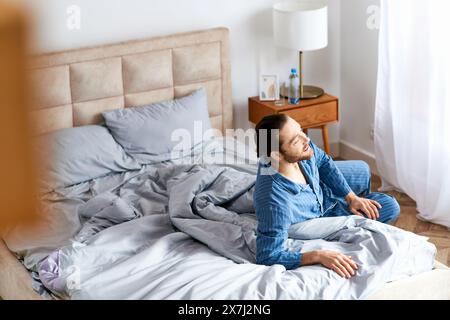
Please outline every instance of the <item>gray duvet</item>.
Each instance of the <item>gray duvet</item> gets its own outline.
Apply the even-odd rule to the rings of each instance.
[[[386,225],[359,217],[321,218],[294,225],[289,230],[289,238],[285,244],[286,250],[300,250],[304,252],[321,249],[338,250],[353,257],[359,266],[356,277],[344,279],[321,265],[302,267],[288,272],[282,265],[264,266],[255,264],[256,227],[257,223],[252,204],[252,196],[256,169],[256,165],[190,165],[171,163],[165,163],[145,167],[141,170],[101,178],[47,195],[46,204],[51,213],[43,224],[50,232],[26,244],[20,240],[19,230],[12,231],[6,239],[10,248],[22,254],[26,267],[39,271],[44,284],[60,297],[75,299],[364,299],[382,287],[386,283],[433,269],[436,248],[423,237]]]

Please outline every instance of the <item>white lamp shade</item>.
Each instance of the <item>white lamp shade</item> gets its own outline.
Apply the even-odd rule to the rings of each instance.
[[[276,45],[299,51],[309,51],[321,49],[328,45],[328,9],[326,4],[320,0],[306,0],[302,1],[293,1],[277,3],[273,7],[273,21],[274,37]]]

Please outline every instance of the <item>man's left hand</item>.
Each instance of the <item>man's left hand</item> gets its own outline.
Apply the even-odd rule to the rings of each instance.
[[[363,212],[369,219],[377,220],[380,217],[378,209],[381,209],[382,207],[377,201],[359,197],[354,194],[347,195],[346,199],[349,205],[349,208],[352,213],[361,217]]]

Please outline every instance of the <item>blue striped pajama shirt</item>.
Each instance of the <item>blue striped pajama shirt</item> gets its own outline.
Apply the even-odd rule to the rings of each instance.
[[[256,245],[256,263],[264,265],[282,264],[287,270],[298,268],[301,264],[302,253],[298,252],[292,252],[284,250],[284,243],[288,237],[288,230],[291,225],[315,218],[352,215],[344,198],[352,191],[359,196],[378,201],[381,205],[379,222],[390,223],[398,217],[400,210],[399,205],[393,197],[385,194],[370,192],[371,176],[370,167],[363,161],[334,161],[311,141],[310,145],[314,152],[312,159],[299,162],[307,181],[306,185],[296,183],[288,179],[276,171],[270,164],[267,158],[261,158],[253,197],[258,223]]]

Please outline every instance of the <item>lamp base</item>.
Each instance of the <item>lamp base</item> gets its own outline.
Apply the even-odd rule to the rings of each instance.
[[[304,99],[313,99],[318,98],[324,94],[324,90],[321,88],[313,86],[304,86],[303,89],[303,96],[299,98]]]
[[[304,86],[303,89],[303,96],[299,98],[302,99],[313,99],[318,98],[324,94],[324,90],[321,88],[313,86]],[[282,86],[281,91],[281,95],[285,98],[289,98],[289,88],[286,86]]]

